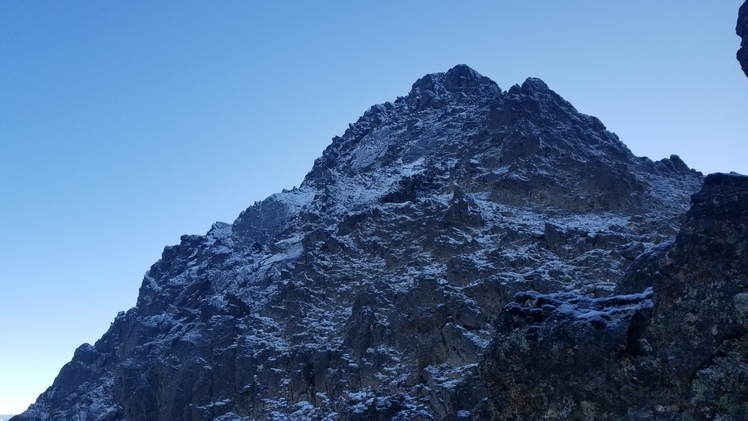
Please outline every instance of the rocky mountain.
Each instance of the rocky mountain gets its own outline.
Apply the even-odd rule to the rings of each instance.
[[[81,345],[47,391],[17,420],[449,420],[591,414],[626,414],[623,408],[631,402],[648,414],[673,414],[678,402],[690,402],[677,410],[687,411],[703,401],[741,399],[742,390],[726,391],[746,373],[740,365],[743,327],[742,308],[741,269],[730,259],[743,253],[740,229],[725,221],[744,217],[744,178],[726,175],[710,177],[688,214],[690,199],[704,179],[675,155],[658,161],[636,156],[596,118],[582,114],[537,78],[504,90],[466,65],[419,78],[406,96],[372,107],[324,150],[300,186],[274,195],[247,208],[232,224],[216,223],[205,236],[183,236],[179,245],[168,247],[145,275],[135,307],[119,314],[99,342]],[[723,260],[712,260],[734,241],[738,244]],[[645,386],[650,381],[664,387],[659,395]],[[589,396],[603,389],[597,401]]]
[[[737,58],[744,72],[748,77],[748,0],[740,8],[736,28],[736,32],[739,37],[741,37],[741,46],[737,53]]]

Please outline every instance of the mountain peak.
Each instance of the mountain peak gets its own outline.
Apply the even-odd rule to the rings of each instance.
[[[447,91],[451,92],[455,92],[473,89],[474,88],[485,87],[491,92],[500,92],[498,85],[490,79],[480,74],[476,71],[468,66],[463,64],[459,64],[447,71],[444,78],[444,85]]]
[[[391,103],[373,106],[327,147],[301,186],[337,192],[336,201],[363,205],[362,200],[375,201],[386,195],[402,196],[401,192],[389,192],[380,179],[394,180],[401,175],[430,171],[434,174],[446,171],[445,163],[452,162],[451,175],[475,191],[492,191],[495,199],[506,204],[539,207],[549,206],[572,210],[635,209],[649,201],[651,190],[646,179],[651,169],[646,165],[656,165],[646,159],[638,160],[614,134],[608,131],[599,119],[580,113],[567,101],[537,78],[530,78],[506,91],[502,91],[495,82],[462,63],[444,72],[428,74],[416,81],[408,95]],[[369,193],[364,195],[354,192],[353,185]]]
[[[431,73],[417,80],[413,85],[408,97],[412,103],[418,104],[419,108],[440,107],[452,96],[457,95],[484,96],[497,97],[501,92],[499,86],[491,79],[482,75],[467,65],[459,64],[445,72]]]
[[[539,78],[535,77],[529,77],[523,82],[522,87],[523,91],[524,90],[547,91],[551,89],[548,86],[544,81]]]

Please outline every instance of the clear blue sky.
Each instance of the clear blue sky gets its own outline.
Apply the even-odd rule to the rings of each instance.
[[[416,78],[465,62],[506,89],[530,76],[539,77],[581,111],[598,117],[637,154],[659,159],[675,153],[700,172],[731,171],[748,173],[748,82],[734,57],[740,41],[733,32],[740,0],[498,1],[261,2],[257,1],[50,1],[4,0],[0,4],[0,374],[0,414],[22,411],[48,386],[79,344],[98,340],[118,312],[134,306],[143,273],[159,258],[163,246],[177,243],[181,234],[204,234],[215,220],[230,222],[251,202],[299,184],[322,149],[370,106],[405,95]]]

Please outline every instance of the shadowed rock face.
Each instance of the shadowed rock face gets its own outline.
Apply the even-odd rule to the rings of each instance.
[[[573,306],[600,312],[620,302],[605,298],[641,251],[654,253],[674,238],[692,195],[704,179],[675,156],[657,161],[636,157],[596,118],[584,115],[538,79],[531,78],[505,91],[467,66],[459,65],[446,72],[427,75],[417,81],[407,96],[371,108],[325,149],[299,188],[278,193],[246,209],[233,224],[216,223],[205,236],[183,236],[179,245],[167,247],[143,279],[136,307],[118,315],[99,341],[81,346],[50,387],[18,420],[219,420],[252,419],[433,420],[486,419],[488,390],[477,369],[496,330],[494,322],[504,305],[518,292],[556,293],[550,305],[561,308],[572,292],[585,297]],[[608,350],[652,304],[633,304],[653,298],[634,294],[619,331],[604,342]]]
[[[741,37],[741,46],[737,53],[737,58],[740,63],[743,70],[748,77],[748,2],[745,2],[739,10],[739,14],[736,28],[736,32],[739,37]]]
[[[708,176],[701,191],[693,196],[691,208],[674,243],[658,248],[636,260],[618,288],[626,290],[640,289],[639,293],[594,299],[574,294],[521,293],[502,311],[497,323],[497,335],[488,348],[481,370],[489,391],[493,417],[497,419],[538,419],[544,417],[556,419],[718,419],[742,420],[748,417],[748,251],[748,177],[734,174],[713,174]]]

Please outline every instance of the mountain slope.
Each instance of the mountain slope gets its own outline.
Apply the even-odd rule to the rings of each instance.
[[[493,321],[517,291],[574,292],[593,298],[608,296],[638,254],[667,244],[676,234],[690,197],[702,183],[702,174],[689,169],[676,155],[656,162],[635,156],[598,119],[582,114],[537,78],[505,90],[465,65],[418,79],[407,96],[371,108],[340,137],[335,137],[299,187],[276,194],[246,209],[233,224],[216,223],[205,236],[183,236],[179,245],[168,247],[144,277],[136,307],[119,314],[99,341],[81,346],[50,387],[27,411],[13,420],[106,420],[353,419],[468,419],[488,416],[487,388],[477,371],[485,350],[497,332]]]

